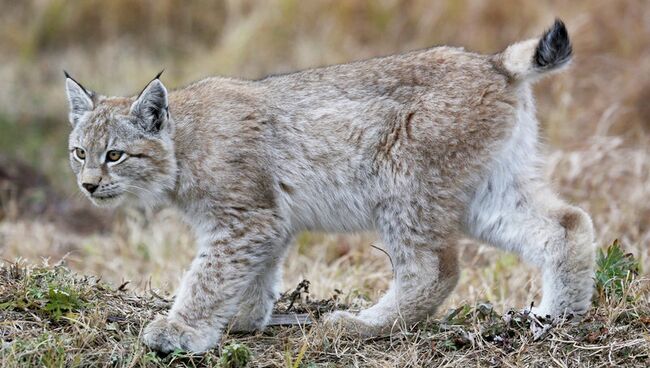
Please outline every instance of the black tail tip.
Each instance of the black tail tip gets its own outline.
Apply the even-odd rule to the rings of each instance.
[[[552,27],[546,31],[540,40],[534,55],[533,61],[536,68],[546,70],[562,66],[570,60],[572,55],[572,47],[566,27],[564,23],[560,19],[556,19]]]

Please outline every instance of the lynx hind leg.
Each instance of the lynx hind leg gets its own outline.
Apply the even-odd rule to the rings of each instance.
[[[471,234],[479,239],[502,249],[517,253],[526,261],[541,268],[543,278],[542,303],[532,311],[542,316],[582,315],[588,311],[593,293],[593,273],[595,260],[594,237],[591,219],[583,210],[565,203],[544,185],[534,182],[520,182],[516,184],[501,186],[502,191],[494,190],[499,186],[491,185],[492,190],[479,192],[470,210],[468,225]]]
[[[455,237],[446,236],[436,230],[446,226],[432,223],[423,225],[424,220],[409,215],[408,211],[388,207],[380,217],[378,224],[384,243],[388,249],[394,268],[394,279],[388,291],[375,305],[356,314],[341,311],[333,313],[326,317],[327,323],[341,326],[364,336],[373,336],[399,329],[403,326],[408,327],[433,315],[457,283],[458,275],[457,251],[454,242]]]

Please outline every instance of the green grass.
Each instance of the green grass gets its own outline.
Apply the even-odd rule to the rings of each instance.
[[[222,367],[227,368],[241,368],[246,366],[250,362],[251,358],[251,352],[249,348],[245,345],[240,343],[235,342],[231,342],[223,348],[221,352],[221,356],[219,362]]]
[[[29,310],[36,314],[40,317],[55,322],[59,322],[63,316],[69,317],[73,317],[80,309],[88,307],[84,299],[84,294],[88,292],[83,288],[76,287],[74,280],[70,279],[70,275],[69,271],[60,267],[56,267],[51,269],[38,269],[33,272],[27,277],[22,277],[21,282],[12,297],[0,304],[0,309],[11,310]]]
[[[610,246],[605,249],[599,249],[597,253],[597,266],[595,278],[596,282],[596,289],[600,300],[607,298],[619,298],[623,297],[632,280],[639,274],[640,266],[638,262],[631,253],[624,253],[620,246],[619,241],[615,240]]]

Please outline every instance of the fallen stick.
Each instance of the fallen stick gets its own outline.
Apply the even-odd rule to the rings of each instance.
[[[302,314],[288,313],[290,314],[272,314],[268,326],[276,326],[299,325],[311,325],[313,322],[309,314],[304,313]]]

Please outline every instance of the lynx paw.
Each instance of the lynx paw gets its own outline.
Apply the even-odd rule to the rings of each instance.
[[[552,316],[548,309],[544,308],[537,307],[534,307],[530,308],[525,308],[522,312],[531,314],[539,318],[552,318]]]
[[[188,351],[198,353],[204,352],[210,348],[212,344],[208,339],[203,337],[193,328],[176,321],[172,321],[163,316],[159,316],[155,320],[145,327],[142,338],[144,343],[151,349],[165,354],[178,350]]]
[[[539,318],[543,318],[548,320],[559,319],[569,319],[577,321],[584,317],[588,310],[588,308],[577,308],[575,311],[565,310],[562,312],[553,312],[550,308],[538,307],[534,307],[530,308],[526,308],[521,312],[527,312]]]
[[[365,337],[370,337],[380,335],[383,329],[379,326],[372,324],[349,312],[345,311],[335,311],[328,314],[324,317],[324,324],[327,326],[336,327],[340,327],[350,333]]]
[[[232,321],[230,329],[231,332],[249,332],[262,331],[266,327],[269,318],[254,318],[242,316],[238,316]]]

